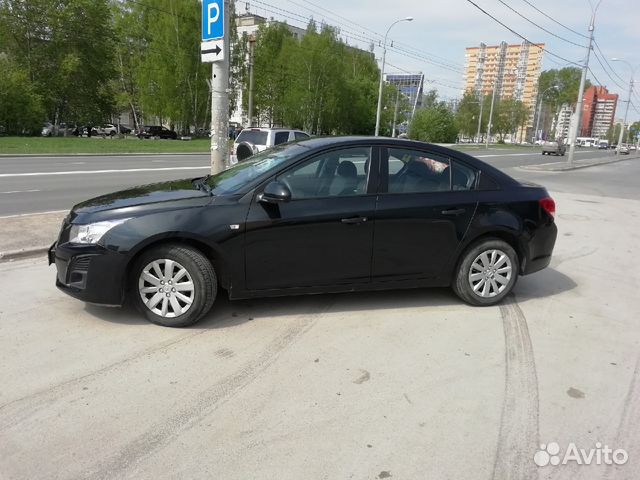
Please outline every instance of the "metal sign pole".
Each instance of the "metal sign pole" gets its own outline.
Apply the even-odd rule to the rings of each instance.
[[[228,38],[229,26],[229,4],[224,0],[203,0],[202,9],[202,62],[212,62],[211,93],[211,174],[214,175],[223,171],[228,167],[229,153],[229,46]]]

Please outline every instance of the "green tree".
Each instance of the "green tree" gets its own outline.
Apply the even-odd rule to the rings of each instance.
[[[113,24],[108,0],[0,0],[0,35],[5,53],[23,68],[43,99],[46,114],[56,125],[60,121],[101,121],[113,112],[113,93],[110,89],[114,71],[113,51],[114,39]]]
[[[200,8],[198,0],[155,0],[151,9],[148,3],[134,3],[130,11],[140,28],[140,33],[132,34],[132,41],[142,41],[143,59],[137,67],[136,80],[140,90],[140,102],[144,118],[156,117],[163,123],[170,122],[173,127],[187,134],[190,127],[205,124],[210,98],[208,81],[211,76],[211,66],[200,61]]]
[[[486,131],[488,120],[490,104],[490,98],[486,98],[480,99],[470,91],[467,91],[459,103],[456,113],[456,122],[461,133],[468,137],[474,138],[477,134],[481,108],[480,102],[484,100],[485,104],[482,109],[482,120],[480,126],[481,133]]]
[[[581,68],[575,67],[567,67],[560,69],[553,69],[542,72],[538,81],[538,95],[536,106],[540,100],[540,95],[546,91],[543,100],[542,117],[540,120],[540,128],[544,131],[549,131],[554,118],[557,114],[563,104],[576,105],[582,72]],[[585,90],[591,86],[591,82],[587,80],[585,86]],[[559,89],[552,89],[551,86],[557,86]]]
[[[497,101],[494,107],[493,126],[493,130],[499,137],[499,142],[504,142],[505,136],[509,134],[515,136],[517,130],[528,122],[529,114],[529,110],[521,101],[508,98]]]
[[[324,25],[319,32],[315,23],[311,22],[304,37],[300,40],[295,39],[285,24],[262,25],[258,31],[254,53],[254,102],[256,113],[264,124],[281,125],[303,129],[313,134],[340,134],[353,133],[370,134],[374,131],[379,71],[372,54],[348,46],[339,39],[335,30]],[[384,111],[382,125],[390,130],[397,89],[391,85],[384,88]]]
[[[635,122],[629,126],[628,132],[628,142],[631,143],[636,143],[637,139],[640,134],[640,121]]]
[[[454,143],[457,137],[458,131],[454,115],[444,102],[438,102],[436,96],[431,106],[417,110],[410,125],[408,137],[412,139],[420,141],[435,143]]]
[[[36,87],[30,80],[26,71],[22,69],[5,56],[0,53],[0,124],[6,129],[6,133],[11,135],[30,134],[38,131],[44,115],[41,96],[36,91]]]

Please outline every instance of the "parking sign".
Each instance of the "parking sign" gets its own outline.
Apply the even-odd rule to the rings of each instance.
[[[224,38],[224,0],[202,0],[202,42],[216,40]]]

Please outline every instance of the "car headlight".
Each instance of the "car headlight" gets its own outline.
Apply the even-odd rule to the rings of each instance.
[[[111,229],[129,220],[127,217],[126,219],[122,219],[106,221],[83,225],[72,225],[70,232],[70,236],[69,243],[86,244],[97,244],[103,236]]]

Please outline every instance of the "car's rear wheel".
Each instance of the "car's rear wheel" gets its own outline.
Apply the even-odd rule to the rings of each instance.
[[[455,293],[463,300],[471,305],[482,306],[490,306],[498,303],[511,292],[517,281],[519,270],[519,264],[518,257],[515,251],[508,243],[496,238],[489,238],[480,241],[467,249],[459,263],[452,286]]]
[[[217,289],[217,278],[213,267],[208,259],[199,251],[189,247],[177,245],[163,245],[144,253],[137,261],[132,272],[130,295],[137,307],[151,323],[171,327],[184,327],[196,323],[210,310],[215,300]]]

